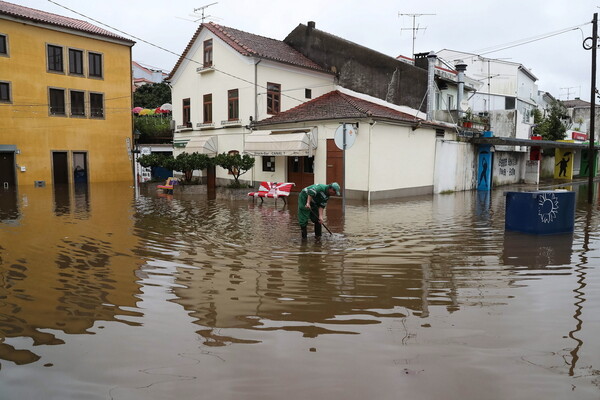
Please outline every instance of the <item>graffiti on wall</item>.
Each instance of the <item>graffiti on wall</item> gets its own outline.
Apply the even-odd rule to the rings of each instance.
[[[498,161],[498,165],[499,169],[498,170],[500,175],[505,176],[511,177],[512,176],[516,176],[517,172],[518,159],[514,155],[506,154],[501,157]]]

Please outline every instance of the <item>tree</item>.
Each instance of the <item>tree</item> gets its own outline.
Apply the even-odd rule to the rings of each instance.
[[[190,154],[185,152],[179,154],[174,160],[173,164],[172,169],[176,171],[184,173],[184,178],[186,182],[190,182],[192,179],[194,169],[195,170],[204,170],[212,164],[212,159],[208,155],[195,152]]]
[[[563,121],[568,119],[567,109],[560,102],[556,101],[550,105],[545,116],[543,116],[541,110],[535,110],[533,114],[534,116],[534,123],[538,125],[533,130],[533,134],[542,136],[543,140],[550,140],[555,141],[564,139],[566,135],[566,127]]]
[[[239,180],[239,176],[243,174],[253,167],[255,162],[254,158],[250,156],[245,154],[243,156],[236,152],[233,152],[228,154],[225,153],[219,154],[215,157],[215,164],[229,171],[233,175],[234,179],[234,185],[237,187],[241,187]]]
[[[155,84],[145,84],[135,90],[134,95],[134,106],[138,106],[144,108],[153,109],[167,103],[171,103],[171,91],[169,86],[165,83],[157,83]]]
[[[213,160],[208,155],[195,152],[191,154],[184,152],[175,157],[171,155],[153,154],[140,156],[137,160],[143,167],[162,167],[171,170],[183,173],[185,182],[190,182],[192,179],[194,170],[203,170],[212,165]]]

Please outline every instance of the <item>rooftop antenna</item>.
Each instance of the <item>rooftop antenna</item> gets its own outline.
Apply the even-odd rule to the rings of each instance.
[[[566,96],[567,96],[566,100],[570,100],[570,94],[575,92],[571,90],[574,89],[582,89],[579,87],[562,87],[564,88],[559,88],[561,91],[566,90]]]
[[[196,8],[193,9],[194,15],[192,16],[199,17],[199,19],[195,21],[201,20],[203,24],[205,19],[211,17],[210,15],[206,16],[205,15],[205,9],[209,7],[210,6],[218,4],[218,2],[216,2]],[[201,13],[201,15],[194,14],[200,11]]]
[[[414,57],[415,51],[414,46],[415,48],[416,33],[418,30],[425,29],[415,25],[416,23],[416,18],[419,17],[424,16],[435,15],[437,14],[415,13],[400,13],[399,11],[398,16],[407,16],[412,17],[412,28],[401,28],[401,32],[403,30],[412,30],[413,32],[412,43],[412,53],[411,57],[415,58]]]

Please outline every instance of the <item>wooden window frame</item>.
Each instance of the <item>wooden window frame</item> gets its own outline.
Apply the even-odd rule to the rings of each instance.
[[[6,86],[7,88],[7,98],[2,98],[0,95],[0,103],[3,103],[8,104],[12,103],[12,86],[10,81],[0,81],[0,86]],[[1,94],[1,89],[0,92]]]
[[[267,82],[267,114],[273,115],[278,114],[281,110],[281,84]]]
[[[73,48],[68,48],[68,67],[69,75],[78,76],[84,76],[85,72],[84,57],[85,54],[84,50]],[[81,72],[73,71],[74,64],[71,55],[76,53],[80,55],[80,63],[81,61],[80,69],[81,67]]]
[[[105,110],[105,98],[104,93],[98,92],[89,92],[89,117],[95,119],[105,119],[106,115]],[[101,113],[101,115],[96,111],[95,113],[93,98],[96,96],[101,96],[102,104],[100,109]]]
[[[239,89],[232,89],[228,91],[228,121],[234,121],[239,119]]]
[[[96,52],[88,51],[88,78],[99,79],[104,79],[104,63],[103,59],[104,57],[102,53]],[[97,73],[96,68],[96,60],[99,60],[99,73]],[[94,60],[91,60],[93,56]]]
[[[62,88],[52,87],[48,87],[48,94],[49,116],[59,116],[63,117],[67,116],[66,111],[66,100],[65,102],[66,89]],[[62,112],[58,111],[55,112],[55,108],[56,109],[60,110],[60,104],[57,105],[53,103],[53,100],[58,99],[58,97],[52,94],[57,92],[62,92]]]
[[[4,39],[2,40],[4,44],[4,51],[0,52],[0,57],[10,57],[10,51],[9,44],[8,35],[3,33],[0,33],[0,38]]]
[[[53,73],[64,74],[65,69],[64,56],[64,48],[61,46],[53,44],[46,44],[46,51],[47,71]],[[51,57],[56,59],[57,55],[55,54],[50,54],[50,49],[60,50],[60,57],[58,61],[51,62]]]
[[[182,100],[182,112],[183,110],[182,119],[182,125],[184,125],[189,128],[192,127],[191,116],[191,102],[190,98],[186,98]]]
[[[212,39],[208,39],[203,42],[203,66],[204,68],[208,68],[213,66],[213,41]]]
[[[69,90],[69,94],[70,114],[71,117],[81,118],[85,118],[86,117],[85,96],[85,91],[77,90]],[[74,109],[73,94],[75,94],[76,93],[81,94],[81,113],[76,113],[74,112],[75,108]]]
[[[212,123],[213,121],[212,97],[212,94],[206,94],[204,95],[203,96],[203,123]]]

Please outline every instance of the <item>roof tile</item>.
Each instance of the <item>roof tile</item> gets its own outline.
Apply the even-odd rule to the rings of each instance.
[[[296,122],[327,120],[347,118],[377,118],[410,123],[417,123],[423,120],[409,114],[378,104],[349,95],[336,90],[323,95],[317,98],[302,104],[296,107],[263,120],[257,122],[256,126]]]
[[[261,36],[209,22],[201,24],[195,33],[167,79],[171,78],[184,60],[188,57],[188,53],[202,30],[207,29],[217,36],[242,55],[258,57],[313,70],[329,73],[329,71],[320,66],[284,42],[282,41]]]
[[[46,12],[2,1],[0,1],[0,15],[6,15],[15,18],[29,20],[29,21],[43,23],[87,33],[128,42],[133,44],[135,42],[129,39],[117,35],[111,32],[84,21]]]

